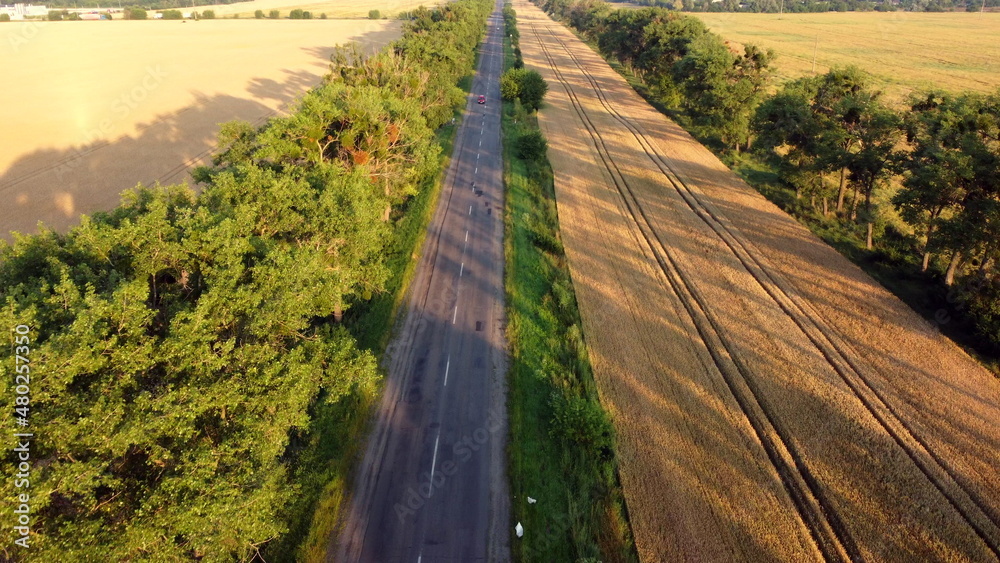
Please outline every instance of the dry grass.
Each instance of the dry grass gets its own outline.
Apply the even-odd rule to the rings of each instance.
[[[324,12],[329,18],[350,18],[367,17],[370,10],[379,10],[383,18],[393,18],[400,12],[411,10],[423,5],[429,7],[443,3],[439,0],[364,0],[353,2],[346,2],[342,0],[252,0],[254,1],[196,7],[196,10],[213,9],[218,17],[228,17],[235,14],[242,18],[253,17],[255,11],[259,9],[267,15],[270,10],[279,9],[282,18],[287,17],[290,10],[299,9],[312,12],[314,19]]]
[[[12,47],[0,57],[0,70],[5,87],[0,90],[0,119],[5,133],[0,137],[0,233],[33,231],[38,220],[61,230],[76,222],[80,214],[108,209],[118,204],[120,192],[137,184],[172,183],[188,180],[188,168],[205,160],[214,148],[219,123],[234,119],[261,121],[315,85],[328,69],[329,55],[336,44],[356,39],[373,48],[398,36],[400,23],[383,21],[203,21],[63,22],[44,24],[13,23],[0,26],[0,48]]]
[[[873,74],[879,87],[883,88],[891,102],[900,103],[911,91],[935,88],[957,91],[993,91],[1000,87],[1000,13],[930,13],[898,12],[836,13],[808,14],[694,13],[713,31],[733,42],[754,44],[775,50],[778,55],[775,65],[779,82],[826,71],[833,66],[855,65]]]
[[[980,528],[995,548],[1000,541],[1000,476],[990,468],[1000,465],[1000,382],[862,272],[742,182],[706,149],[640,99],[600,57],[525,1],[516,2],[525,64],[540,71],[550,83],[550,98],[539,119],[550,143],[561,227],[601,397],[614,417],[622,463],[622,478],[640,557],[644,560],[806,560],[820,557],[808,528],[834,530],[827,548],[870,560],[988,560],[994,555],[972,526]],[[797,507],[777,474],[780,470],[808,500]],[[622,121],[637,129],[646,147],[668,170],[662,172]],[[590,133],[577,110],[593,125]],[[694,212],[710,209],[713,219]],[[598,88],[610,103],[601,104]]]

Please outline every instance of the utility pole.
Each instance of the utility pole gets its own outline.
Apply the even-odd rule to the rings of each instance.
[[[783,6],[784,0],[781,0],[779,10],[779,18],[783,13]]]
[[[814,48],[814,55],[812,65],[812,73],[815,75],[816,60],[816,56],[818,48],[818,35],[817,33]]]

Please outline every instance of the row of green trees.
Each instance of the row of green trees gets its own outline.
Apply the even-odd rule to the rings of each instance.
[[[224,125],[213,165],[195,170],[200,194],[183,185],[132,189],[116,209],[89,217],[65,235],[46,230],[0,245],[0,317],[6,327],[28,326],[29,349],[17,351],[32,365],[27,431],[32,431],[30,488],[15,488],[15,463],[0,465],[2,495],[30,494],[30,550],[14,551],[14,560],[59,561],[199,560],[216,561],[244,560],[284,535],[297,488],[293,478],[316,405],[335,400],[378,378],[374,355],[358,349],[352,336],[338,323],[345,310],[379,291],[387,275],[384,248],[394,235],[396,213],[424,180],[437,174],[439,148],[433,132],[463,99],[455,83],[470,70],[491,4],[488,0],[460,0],[437,9],[421,11],[396,43],[369,59],[344,51],[323,84],[307,94],[291,114],[256,128],[240,121]],[[0,403],[8,414],[15,408],[14,348],[8,346],[0,365]]]
[[[735,53],[721,37],[709,32],[698,19],[660,8],[612,10],[605,2],[546,0],[543,7],[592,39],[606,56],[616,59],[642,80],[652,96],[687,121],[708,143],[732,154],[752,145],[755,155],[773,167],[784,184],[794,189],[795,201],[785,207],[850,237],[857,233],[863,249],[901,254],[896,268],[903,268],[909,257],[918,257],[919,269],[928,275],[927,288],[961,286],[947,297],[948,304],[966,316],[991,354],[1000,353],[1000,95],[923,93],[913,97],[906,112],[888,106],[865,73],[855,68],[835,69],[823,75],[796,80],[770,95],[770,63],[775,55],[748,44]]]
[[[741,0],[636,0],[639,5],[667,8],[677,10],[705,12],[798,13],[818,12],[877,11],[947,11],[951,10],[978,11],[984,7],[993,7],[1000,6],[1000,0],[913,0]]]

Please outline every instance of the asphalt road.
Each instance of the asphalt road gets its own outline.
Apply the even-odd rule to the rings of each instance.
[[[509,559],[509,496],[506,482],[504,444],[507,436],[503,326],[503,194],[500,131],[499,75],[503,66],[501,3],[489,18],[488,35],[481,47],[479,64],[447,176],[409,295],[407,319],[387,352],[388,373],[383,399],[357,480],[343,531],[329,546],[328,561],[372,562],[501,561]],[[478,95],[486,95],[487,104],[477,104]]]

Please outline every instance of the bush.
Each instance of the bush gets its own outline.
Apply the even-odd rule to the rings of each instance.
[[[500,81],[500,87],[501,97],[505,100],[513,101],[519,97],[521,89],[521,82],[519,78],[519,71],[516,69],[508,69],[501,74]]]
[[[271,10],[269,13],[269,18],[272,19],[279,19],[281,13],[277,10]]]
[[[129,7],[124,9],[123,13],[126,20],[147,20],[147,11],[139,7]]]
[[[164,20],[178,20],[183,19],[183,13],[179,10],[166,10],[162,12],[162,16]]]
[[[255,19],[263,19],[265,15],[263,11],[263,10],[258,9],[254,11],[254,15]]]
[[[50,10],[47,15],[47,21],[62,21],[63,17],[63,11]]]
[[[545,139],[540,131],[535,130],[524,133],[517,137],[515,144],[515,149],[518,157],[524,160],[533,161],[540,161],[545,157],[547,149],[547,144]]]
[[[547,85],[542,77],[538,72],[521,68],[513,68],[506,71],[501,75],[500,82],[501,94],[503,98],[508,100],[519,99],[528,112],[538,110],[547,91]]]
[[[369,19],[375,20],[376,19],[380,19],[381,15],[379,10],[375,9],[369,11],[368,15]]]
[[[196,20],[200,19],[199,13],[196,11],[192,11],[190,15],[190,18],[194,20]]]
[[[319,19],[324,20],[328,19],[326,13],[321,13],[319,17]]]
[[[302,15],[302,19],[312,19],[312,13],[308,11],[303,11]]]
[[[202,18],[207,19],[215,19],[215,14],[214,10],[204,10],[201,15]]]
[[[1,13],[3,14],[0,14],[0,22],[7,22],[11,21],[10,18],[9,14],[5,13]]]
[[[579,447],[586,457],[592,459],[607,459],[611,452],[613,430],[609,419],[598,403],[574,396],[567,397],[555,391],[552,396],[551,403],[553,415],[551,422],[550,433]]]
[[[528,111],[534,111],[538,109],[547,91],[547,84],[538,72],[531,70],[522,69],[517,69],[522,73],[521,77],[520,92],[519,97],[522,103]]]
[[[302,9],[294,9],[290,11],[289,15],[289,19],[303,19],[303,13],[304,13]]]

